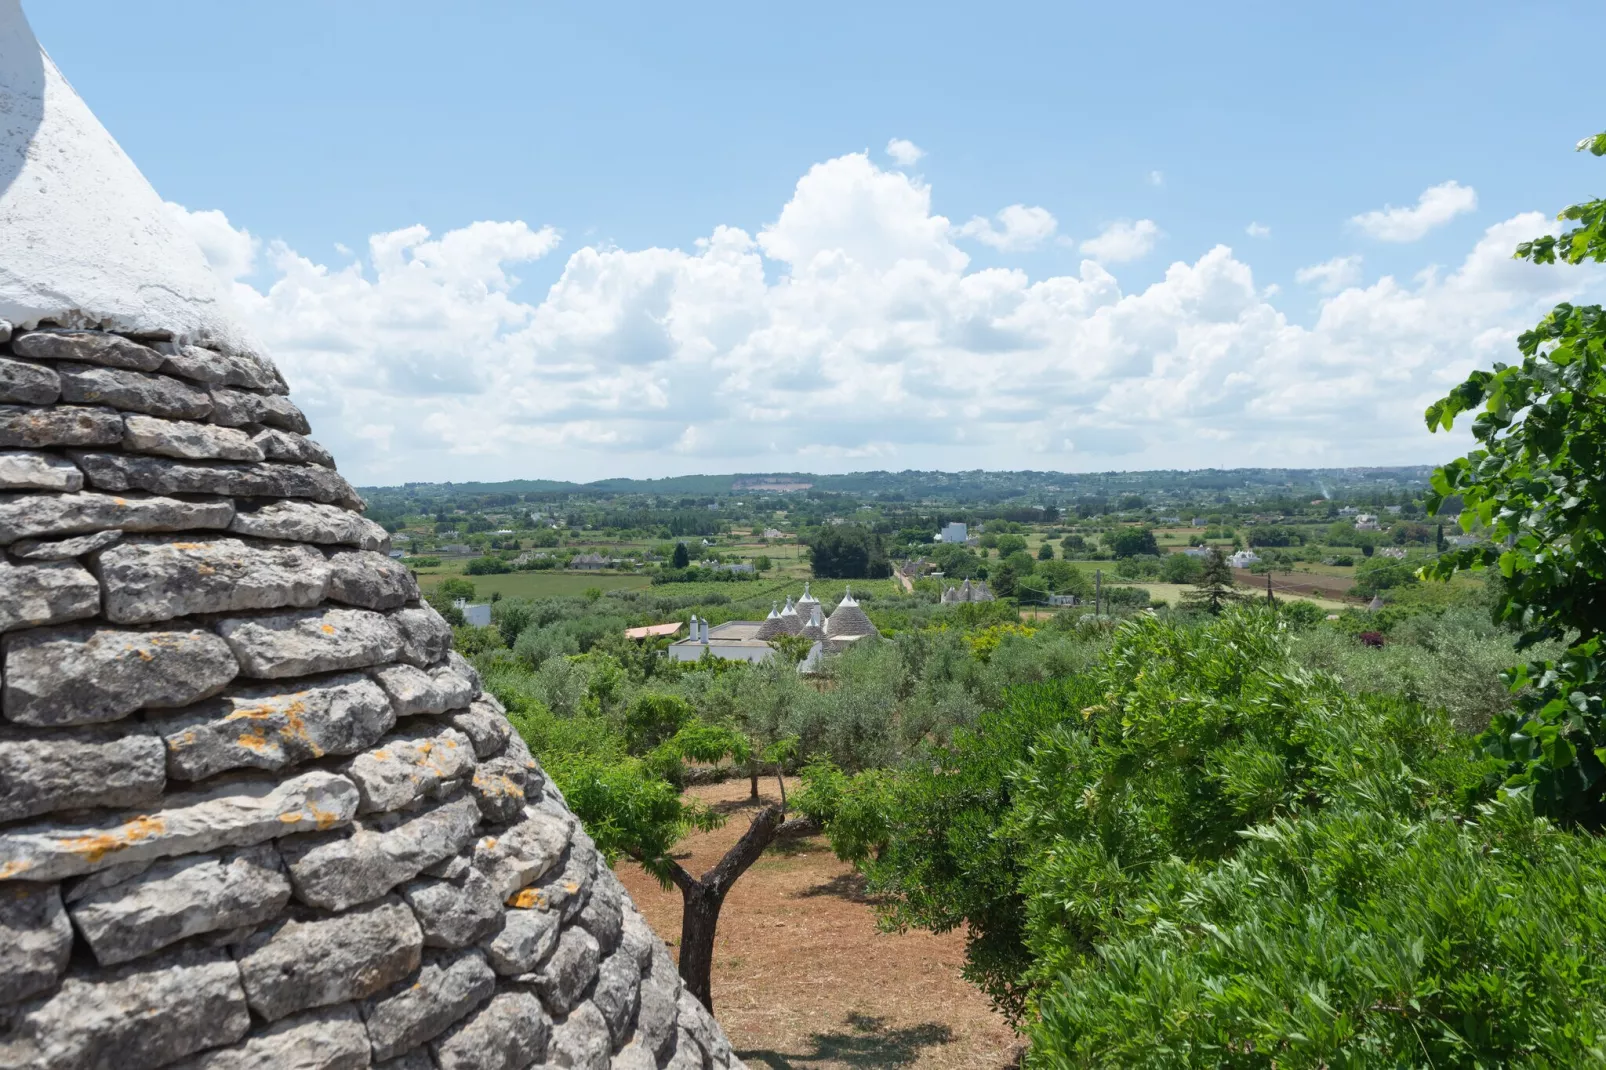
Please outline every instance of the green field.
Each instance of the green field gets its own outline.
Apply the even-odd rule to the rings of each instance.
[[[639,589],[651,585],[648,577],[639,575],[596,574],[552,571],[523,572],[463,577],[474,583],[477,599],[487,599],[494,593],[506,598],[535,599],[549,597],[578,596],[589,588],[599,588],[605,591],[624,588]],[[447,576],[461,576],[461,568],[443,567],[439,569],[421,570],[418,575],[421,587],[428,591]]]

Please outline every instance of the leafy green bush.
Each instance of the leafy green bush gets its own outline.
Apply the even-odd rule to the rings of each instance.
[[[1606,852],[1598,840],[1536,821],[1526,795],[1490,799],[1485,781],[1494,763],[1475,754],[1442,714],[1399,696],[1356,694],[1333,676],[1303,668],[1294,655],[1283,615],[1240,607],[1201,624],[1143,616],[1124,623],[1095,671],[1011,691],[1009,706],[904,767],[850,774],[814,765],[801,803],[825,821],[835,849],[861,866],[889,924],[967,930],[967,975],[1023,1022],[1032,1042],[1027,1065],[1474,1066],[1599,1064],[1606,1018],[1606,910],[1597,891],[1606,877]]]

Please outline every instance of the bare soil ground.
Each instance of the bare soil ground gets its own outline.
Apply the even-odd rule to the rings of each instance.
[[[824,1070],[917,1067],[944,1070],[1002,1070],[1014,1061],[1019,1041],[981,993],[958,976],[963,959],[963,934],[883,933],[876,929],[874,910],[854,869],[836,859],[821,836],[774,846],[737,883],[723,906],[716,943],[713,982],[715,1011],[737,1052],[754,1070]],[[779,800],[774,777],[761,781],[762,801],[750,804],[746,779],[689,788],[689,793],[728,814],[726,826],[709,834],[693,833],[682,843],[678,861],[696,875],[709,870],[745,830],[758,806]],[[665,891],[634,864],[623,860],[616,870],[646,918],[673,949],[678,945],[682,902],[678,890]]]

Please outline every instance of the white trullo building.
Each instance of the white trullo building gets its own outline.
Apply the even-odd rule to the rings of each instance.
[[[270,1067],[521,1068],[533,1066],[652,1069],[739,1066],[718,1026],[681,987],[673,958],[642,918],[450,636],[320,445],[273,364],[234,318],[199,249],[34,40],[16,0],[0,0],[0,924],[0,1066],[120,1070]]]

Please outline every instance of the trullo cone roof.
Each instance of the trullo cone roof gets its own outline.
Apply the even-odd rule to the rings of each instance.
[[[0,462],[0,1067],[200,1068],[301,1066],[738,1068],[721,1029],[681,986],[672,956],[646,923],[469,662],[451,650],[452,635],[343,480],[273,369],[229,317],[199,249],[36,44],[16,0],[0,0],[0,318]]]

